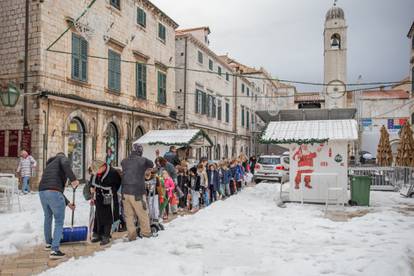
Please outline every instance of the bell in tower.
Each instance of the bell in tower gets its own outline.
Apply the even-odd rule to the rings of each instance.
[[[340,41],[340,36],[338,34],[334,34],[331,38],[331,48],[334,49],[339,49],[341,48]]]

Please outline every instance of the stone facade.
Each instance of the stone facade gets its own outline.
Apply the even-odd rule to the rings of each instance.
[[[73,1],[30,1],[31,20],[29,46],[29,81],[28,92],[36,94],[28,97],[28,111],[29,127],[32,132],[32,155],[39,161],[38,176],[40,176],[46,160],[60,151],[69,155],[78,171],[79,178],[87,178],[86,169],[92,159],[107,159],[116,165],[126,156],[134,139],[151,129],[166,129],[176,127],[177,121],[174,117],[175,97],[175,71],[169,68],[175,66],[175,30],[178,25],[149,1],[143,0],[120,0],[120,7],[114,7],[106,1],[96,1],[87,14],[86,21],[95,33],[87,41],[87,79],[81,81],[73,77],[73,36],[79,36],[78,30],[72,26],[49,51],[45,50],[64,30],[72,25],[73,19],[77,18],[90,1],[75,0]],[[2,83],[13,82],[21,85],[23,78],[22,62],[24,55],[24,0],[6,0],[0,4],[2,18],[11,18],[1,21],[0,32],[7,38],[0,41],[0,75]],[[21,97],[17,106],[13,108],[0,107],[0,117],[5,118],[0,125],[0,130],[21,130],[23,126]],[[120,91],[111,90],[109,86],[109,49],[120,55]],[[146,63],[146,99],[137,98],[137,63]],[[17,161],[16,157],[0,157],[1,172],[13,172]],[[160,103],[158,99],[159,83],[159,72],[166,76],[166,103]],[[146,21],[143,27],[137,23],[138,8],[146,13]],[[165,39],[159,35],[160,24],[165,27]]]
[[[411,83],[410,87],[411,89],[411,96],[413,99],[414,95],[414,22],[413,22],[407,36],[409,38],[410,42],[410,65],[409,80]],[[411,106],[410,110],[411,118],[411,123],[414,124],[414,106]]]
[[[178,116],[184,127],[195,128],[201,128],[205,130],[213,141],[214,145],[213,149],[207,148],[199,149],[195,157],[207,156],[211,159],[229,158],[238,153],[234,145],[235,140],[234,115],[234,78],[232,75],[232,68],[220,59],[208,46],[208,35],[211,31],[206,27],[177,31],[176,38],[176,64],[179,69],[176,70],[176,100]],[[228,112],[226,117],[226,108]]]

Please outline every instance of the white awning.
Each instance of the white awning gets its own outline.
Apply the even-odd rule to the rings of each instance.
[[[356,140],[358,139],[358,128],[356,120],[316,120],[312,121],[286,121],[270,122],[261,138],[262,143],[283,144],[298,143],[296,144],[325,142],[329,140],[334,140],[336,141],[341,140],[345,141]]]
[[[159,144],[171,146],[171,145],[184,146],[192,145],[207,146],[212,146],[213,144],[211,140],[203,130],[199,129],[175,129],[173,130],[152,130],[147,133],[134,142],[134,143],[155,145]]]

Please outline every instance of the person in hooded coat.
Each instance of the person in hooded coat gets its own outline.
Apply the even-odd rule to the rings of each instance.
[[[91,191],[93,195],[92,204],[96,205],[95,214],[95,218],[93,230],[93,236],[91,242],[100,242],[100,245],[105,245],[109,243],[110,239],[112,224],[120,219],[119,204],[117,192],[121,184],[121,177],[117,170],[102,161],[93,161],[91,168],[92,172],[90,183],[91,185]]]

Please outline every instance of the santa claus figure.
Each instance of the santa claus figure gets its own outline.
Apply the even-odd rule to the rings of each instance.
[[[311,152],[308,145],[307,144],[303,144],[299,146],[299,147],[296,151],[293,156],[293,160],[297,160],[298,164],[297,173],[295,179],[295,189],[299,189],[302,178],[302,174],[306,174],[313,173],[314,171],[314,160],[317,156],[317,152]],[[310,189],[312,188],[311,183],[311,176],[309,175],[304,176],[305,187]],[[318,154],[322,149],[323,145],[323,144],[321,144],[317,149]]]

